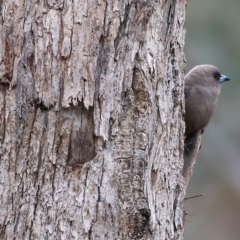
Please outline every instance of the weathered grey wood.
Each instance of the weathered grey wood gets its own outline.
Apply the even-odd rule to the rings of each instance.
[[[0,4],[0,170],[0,239],[175,239],[183,239],[183,202],[185,195],[185,181],[182,175],[184,146],[183,141],[184,124],[182,117],[184,107],[183,100],[183,82],[185,65],[183,50],[185,33],[184,26],[186,0],[159,1],[103,0],[48,0],[44,1],[20,0],[2,0]]]

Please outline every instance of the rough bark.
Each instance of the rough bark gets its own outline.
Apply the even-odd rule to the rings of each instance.
[[[47,0],[43,1],[19,0],[1,0],[0,5],[0,163],[0,190],[1,196],[0,239],[162,239],[183,239],[183,202],[185,195],[185,182],[182,175],[183,161],[183,140],[184,124],[182,118],[183,108],[183,79],[185,67],[183,49],[185,33],[184,26],[186,0],[159,1],[149,0],[131,1],[105,0]]]

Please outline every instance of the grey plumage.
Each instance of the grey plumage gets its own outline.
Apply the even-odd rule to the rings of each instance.
[[[221,87],[221,83],[230,80],[229,78],[225,76],[220,74],[219,70],[215,66],[209,65],[200,65],[195,67],[190,71],[189,71],[185,77],[185,86],[184,90],[185,96],[185,117],[186,129],[185,134],[187,137],[190,136],[199,130],[203,130],[207,126],[214,111],[216,107]]]

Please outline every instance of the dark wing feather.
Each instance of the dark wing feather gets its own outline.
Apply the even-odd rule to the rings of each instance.
[[[191,88],[185,88],[184,91],[185,99],[186,99],[190,96],[191,92]]]

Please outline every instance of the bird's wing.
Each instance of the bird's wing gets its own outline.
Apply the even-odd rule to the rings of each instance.
[[[185,98],[186,100],[189,96],[190,97],[191,92],[191,88],[189,87],[190,88],[185,88],[184,91]]]
[[[199,129],[204,129],[208,123],[212,115],[214,109],[212,105],[211,92],[207,89],[203,87],[199,86],[186,86],[184,91],[185,95],[185,108],[187,109],[185,115],[185,120],[187,128],[186,127],[186,132],[187,134],[195,131]]]

